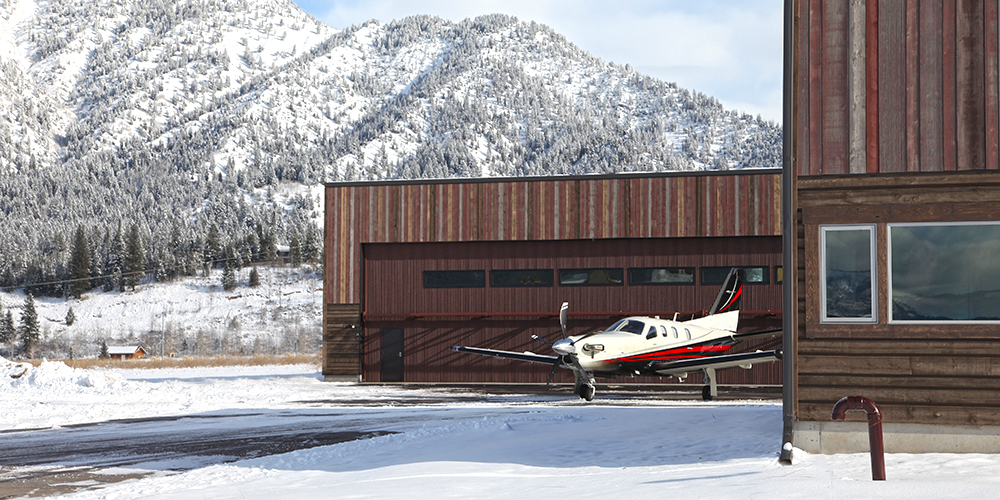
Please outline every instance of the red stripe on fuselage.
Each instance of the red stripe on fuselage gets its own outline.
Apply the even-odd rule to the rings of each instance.
[[[623,363],[639,361],[648,361],[683,358],[694,358],[707,357],[698,355],[697,353],[720,353],[728,350],[733,346],[721,345],[705,345],[707,346],[687,347],[663,350],[606,360],[605,362],[612,363]]]

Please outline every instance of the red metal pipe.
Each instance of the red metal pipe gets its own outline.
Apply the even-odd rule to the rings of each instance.
[[[869,435],[873,481],[886,480],[882,424],[882,416],[879,409],[875,403],[867,397],[859,396],[849,396],[841,399],[833,407],[831,418],[835,420],[845,420],[847,411],[857,410],[866,412],[869,425]]]

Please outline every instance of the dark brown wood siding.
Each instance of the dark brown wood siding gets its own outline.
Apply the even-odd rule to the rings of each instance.
[[[747,284],[742,305],[741,327],[748,331],[780,327],[781,285],[774,282],[775,268],[781,261],[780,237],[666,238],[495,242],[365,244],[365,381],[380,381],[382,353],[379,332],[384,328],[405,328],[405,382],[546,382],[550,368],[453,352],[447,346],[464,345],[524,352],[528,349],[545,354],[547,346],[530,338],[534,334],[552,341],[562,337],[556,317],[561,302],[570,302],[571,334],[581,334],[608,326],[620,317],[631,315],[658,315],[668,318],[679,312],[682,319],[703,315],[719,292],[719,285],[634,285],[628,281],[628,269],[650,267],[767,266],[768,284]],[[622,268],[626,281],[621,286],[559,286],[557,270],[568,268]],[[424,288],[422,278],[424,270],[458,270],[485,270],[488,284],[480,288]],[[489,284],[489,271],[509,269],[552,269],[555,281],[551,287],[494,287]],[[721,384],[779,385],[781,378],[780,364],[762,364],[750,370],[732,369],[720,371]],[[779,347],[781,339],[740,344],[739,351]],[[626,379],[631,382],[664,382],[668,379]],[[573,376],[567,372],[556,381],[571,382]],[[702,383],[699,373],[689,382]]]
[[[361,325],[362,321],[360,304],[327,304],[324,313],[324,323],[323,344],[324,362],[322,370],[322,374],[327,377],[337,377],[347,379],[357,379],[362,374],[361,359]]]
[[[333,184],[326,187],[325,268],[324,302],[328,308],[355,304],[367,314],[366,326],[405,327],[407,357],[421,362],[406,364],[407,380],[439,380],[444,366],[456,363],[490,366],[489,373],[518,375],[520,381],[544,381],[547,371],[540,377],[512,366],[493,371],[494,360],[440,359],[453,353],[445,348],[452,343],[489,346],[514,329],[536,328],[530,322],[543,321],[551,329],[552,318],[515,318],[518,327],[497,323],[471,324],[468,317],[425,319],[418,325],[394,318],[378,317],[375,312],[491,312],[498,309],[518,312],[547,311],[557,306],[555,300],[572,300],[576,309],[596,301],[575,291],[566,298],[543,292],[504,291],[487,299],[483,293],[470,290],[431,301],[426,298],[383,295],[393,293],[394,280],[366,279],[366,273],[375,271],[362,264],[404,266],[403,262],[385,263],[379,260],[380,244],[423,244],[471,242],[521,242],[513,267],[551,257],[551,248],[534,243],[549,242],[567,248],[606,250],[617,239],[767,236],[773,241],[780,232],[780,174],[773,170],[745,172],[631,175],[529,179],[501,179]],[[378,381],[380,344],[374,329],[366,329],[364,379]],[[680,307],[656,299],[657,293],[649,293],[633,307],[654,310]],[[600,309],[625,307],[619,293],[591,291],[594,297],[603,297]],[[607,326],[607,315],[593,318],[575,317],[580,329]],[[324,337],[334,341],[341,324],[328,315],[324,320]],[[352,366],[333,367],[333,359],[347,364],[346,358],[329,356],[323,373],[349,373]],[[580,267],[599,258],[592,250],[573,257]],[[747,324],[769,325],[774,323],[774,317],[747,318]],[[694,309],[704,309],[703,296],[687,299]],[[475,265],[487,258],[477,253],[461,265]],[[750,265],[768,265],[771,270],[779,262],[772,257]],[[432,353],[421,359],[421,349],[431,349],[428,339],[436,339]],[[341,352],[325,341],[325,353]],[[637,244],[652,254],[658,250],[648,244]],[[473,367],[468,378],[483,380]],[[780,375],[766,375],[767,383],[774,383]],[[460,370],[448,370],[452,377],[463,377]],[[771,304],[764,309],[773,311],[780,308]],[[469,330],[484,337],[469,336]],[[489,375],[499,381],[502,375]]]
[[[415,242],[555,240],[716,236],[780,235],[780,174],[773,171],[742,173],[630,176],[555,179],[475,180],[432,183],[330,184],[326,189],[325,293],[327,303],[358,303],[361,299],[362,243]]]
[[[998,134],[1000,130],[1000,94],[998,90],[998,6],[996,1],[976,0],[924,1],[875,0],[867,2],[844,0],[801,0],[795,3],[794,112],[795,168],[799,175],[840,175],[863,172],[876,173],[998,169]],[[865,127],[864,156],[866,165],[850,165],[852,124]],[[865,71],[865,86],[851,86],[852,71]],[[863,19],[864,30],[849,30],[852,18]],[[850,47],[863,47],[852,62]]]
[[[997,220],[1000,215],[1000,171],[957,172],[798,177],[797,184],[797,280],[795,284],[798,299],[795,364],[796,415],[800,421],[828,421],[833,403],[847,395],[868,396],[880,406],[885,422],[953,425],[984,424],[995,425],[1000,415],[1000,332],[995,325],[958,325],[888,324],[888,305],[886,249],[886,224],[897,222],[949,222]],[[823,325],[818,322],[818,224],[875,223],[880,257],[877,268],[878,325]]]

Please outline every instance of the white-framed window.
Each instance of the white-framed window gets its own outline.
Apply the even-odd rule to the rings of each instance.
[[[888,223],[888,274],[889,322],[900,324],[1000,324],[1000,222],[996,221],[975,222]]]
[[[874,224],[859,224],[857,225],[819,225],[820,243],[819,258],[821,323],[877,323],[877,317],[876,272],[876,228]]]

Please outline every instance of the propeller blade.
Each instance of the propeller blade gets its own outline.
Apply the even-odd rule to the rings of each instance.
[[[563,338],[567,338],[567,332],[568,314],[569,302],[564,302],[561,307],[559,315]]]
[[[552,383],[554,376],[556,372],[559,367],[561,361],[561,357],[556,359],[553,363],[553,365],[548,377],[546,385],[550,385]]]
[[[533,340],[540,341],[546,343],[551,344],[553,343],[549,341],[536,335],[531,335],[531,337]]]

